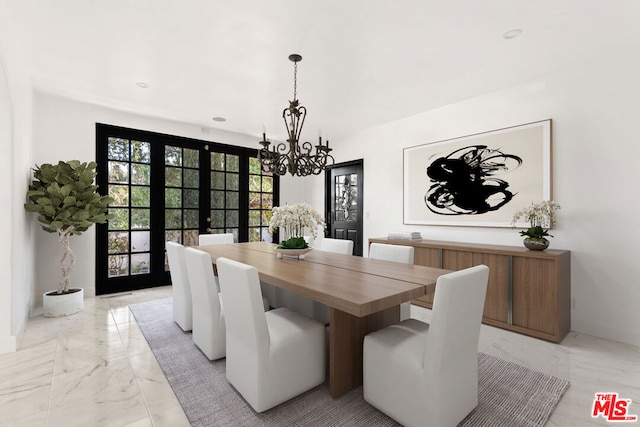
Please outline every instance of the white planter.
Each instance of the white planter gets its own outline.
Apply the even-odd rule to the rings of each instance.
[[[71,291],[75,290],[76,292],[58,295],[55,291],[50,291],[43,294],[43,317],[59,317],[71,315],[83,310],[84,304],[84,293],[83,288],[70,288]]]

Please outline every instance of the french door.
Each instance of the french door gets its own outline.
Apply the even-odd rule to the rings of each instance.
[[[268,223],[273,205],[278,203],[278,178],[261,172],[256,150],[101,124],[96,124],[97,182],[101,194],[109,194],[114,200],[109,207],[109,212],[115,216],[105,224],[98,224],[96,232],[96,294],[104,294],[170,284],[165,247],[165,241],[174,241],[189,246],[197,245],[199,233],[233,233],[235,242],[269,240]]]

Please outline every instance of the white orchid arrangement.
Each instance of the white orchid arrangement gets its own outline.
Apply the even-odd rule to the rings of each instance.
[[[272,214],[269,224],[269,231],[272,233],[279,229],[283,229],[288,239],[281,244],[281,247],[287,249],[296,249],[309,247],[303,237],[305,229],[309,229],[314,238],[317,237],[317,225],[325,225],[324,219],[307,203],[297,203],[292,205],[287,205],[280,207],[273,207]]]
[[[555,211],[560,210],[560,205],[553,201],[543,201],[538,203],[533,203],[528,207],[516,212],[513,217],[512,221],[512,225],[515,229],[518,220],[523,219],[529,222],[530,227],[525,231],[521,231],[520,235],[529,237],[535,239],[543,239],[545,236],[554,237],[548,233],[548,229],[553,228],[555,221]]]

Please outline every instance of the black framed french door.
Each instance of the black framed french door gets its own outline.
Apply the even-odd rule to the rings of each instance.
[[[96,124],[97,183],[101,194],[109,194],[114,200],[108,210],[115,216],[105,224],[98,224],[96,232],[96,294],[105,294],[169,284],[168,264],[165,252],[165,241],[174,241],[189,246],[197,245],[199,233],[233,233],[235,242],[269,240],[268,225],[272,206],[278,204],[279,184],[278,178],[261,172],[256,150],[234,146],[102,124]]]

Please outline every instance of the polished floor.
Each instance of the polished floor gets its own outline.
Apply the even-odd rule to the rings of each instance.
[[[52,319],[37,316],[30,320],[17,352],[0,356],[0,426],[41,427],[130,426],[134,427],[163,426],[172,427],[189,426],[187,419],[128,308],[129,304],[171,296],[171,288],[163,287],[112,296],[86,299],[84,312],[64,318]],[[629,414],[640,415],[640,348],[572,332],[558,345],[482,325],[479,350],[570,381],[571,385],[550,419],[548,426],[608,425],[604,419],[591,417],[594,394],[598,392],[617,392],[620,398],[632,399]],[[412,317],[429,320],[430,311],[412,305]]]

